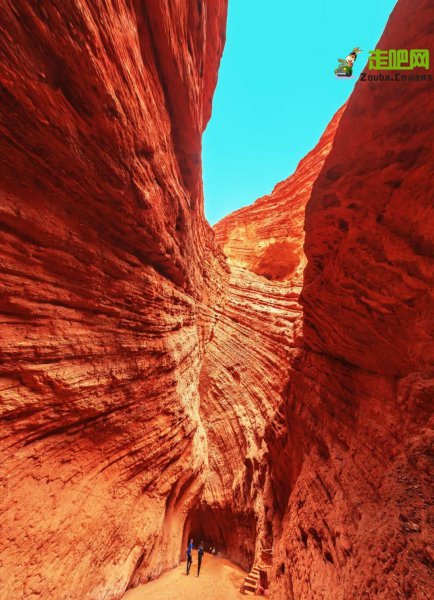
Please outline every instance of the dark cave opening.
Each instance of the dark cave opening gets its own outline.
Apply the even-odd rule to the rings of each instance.
[[[190,512],[185,522],[181,552],[181,560],[185,559],[186,551],[189,540],[193,539],[194,549],[203,541],[205,551],[210,552],[214,547],[217,555],[227,558],[236,563],[248,572],[251,568],[254,560],[256,537],[256,522],[253,513],[235,513],[228,509],[214,508],[204,505],[199,505]]]
[[[203,542],[205,551],[209,552],[213,548],[222,556],[227,556],[227,542],[225,536],[225,525],[219,520],[211,509],[200,507],[192,511],[188,517],[185,524],[184,530],[182,554],[182,559],[184,557],[187,545],[189,540],[193,539],[194,547],[197,548],[200,542]]]

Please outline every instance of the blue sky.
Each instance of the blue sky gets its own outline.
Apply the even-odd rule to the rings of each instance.
[[[333,0],[314,0],[300,2],[296,0],[271,0],[267,3],[256,0],[229,0],[226,46],[220,68],[218,83],[213,103],[213,113],[203,138],[203,169],[206,216],[212,225],[227,214],[270,192],[276,183],[288,177],[295,169],[299,161],[316,143],[336,110],[346,101],[368,57],[368,51],[375,48],[396,0],[360,0],[352,3]],[[343,58],[356,46],[363,49],[355,64],[355,79],[337,79],[333,73],[338,57]]]

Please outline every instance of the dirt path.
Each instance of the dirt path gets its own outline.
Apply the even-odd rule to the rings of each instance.
[[[194,552],[192,569],[189,576],[186,576],[186,562],[181,563],[178,567],[166,573],[156,580],[138,587],[129,591],[123,596],[123,600],[175,600],[190,600],[197,598],[204,600],[238,600],[245,597],[241,594],[240,590],[246,574],[243,570],[226,559],[215,557],[209,554],[205,554],[202,564],[200,577],[197,577],[197,554]]]

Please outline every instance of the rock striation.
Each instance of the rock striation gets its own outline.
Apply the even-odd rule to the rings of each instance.
[[[251,205],[237,210],[220,221],[214,228],[217,240],[228,258],[229,265],[243,268],[267,279],[277,281],[286,281],[299,279],[305,265],[305,257],[303,249],[305,207],[312,190],[312,186],[320,172],[325,159],[329,153],[338,124],[345,107],[345,104],[335,115],[315,148],[302,159],[293,175],[276,185],[272,193],[257,200]]]
[[[316,147],[300,163],[294,174],[263,198],[223,219],[212,232],[204,217],[201,175],[201,136],[208,120],[223,46],[227,6],[224,0],[160,2],[79,0],[38,3],[4,0],[0,17],[0,168],[0,281],[1,563],[1,599],[113,600],[180,562],[188,537],[201,538],[246,569],[260,574],[260,583],[274,600],[428,599],[433,585],[429,510],[432,505],[433,292],[432,129],[434,107],[430,82],[359,82],[347,105],[337,112]],[[378,47],[432,47],[433,15],[430,1],[399,0]],[[266,553],[267,569],[257,569]]]
[[[310,196],[312,185],[319,173],[330,148],[343,108],[335,116],[314,150],[301,162],[293,175],[275,187],[271,194],[228,216],[215,226],[216,239],[225,251],[231,270],[225,301],[216,313],[217,319],[206,353],[200,376],[201,417],[207,431],[209,469],[199,511],[199,522],[192,522],[192,530],[198,537],[210,535],[210,524],[216,517],[220,526],[218,533],[211,536],[214,543],[225,551],[230,558],[248,570],[261,553],[261,548],[272,545],[272,519],[275,504],[271,490],[267,458],[269,450],[264,442],[265,429],[286,399],[291,357],[300,343],[302,315],[298,298],[301,291],[303,268],[305,264],[303,249],[303,230],[304,208]],[[290,258],[285,250],[292,247]]]
[[[220,303],[228,269],[203,216],[200,151],[201,135],[209,117],[219,61],[223,49],[226,14],[226,1],[172,2],[115,1],[28,2],[4,0],[0,14],[1,87],[0,92],[1,180],[0,197],[1,261],[0,265],[1,359],[1,598],[90,600],[119,598],[128,587],[178,563],[184,518],[202,486],[206,455],[206,437],[199,413],[198,381],[204,350],[211,331],[213,307]]]
[[[256,452],[257,470],[265,475],[256,484],[263,508],[254,507],[257,545],[252,559],[257,560],[259,547],[273,546],[270,595],[273,599],[320,598],[328,600],[358,598],[428,598],[432,587],[430,544],[433,534],[428,514],[432,503],[432,400],[434,396],[432,231],[434,223],[432,187],[433,157],[429,142],[434,105],[429,83],[391,85],[359,83],[349,102],[334,118],[318,147],[301,162],[295,174],[267,196],[229,216],[216,226],[216,237],[228,257],[232,279],[254,273],[264,290],[271,282],[301,290],[302,313],[283,316],[283,331],[291,332],[295,344],[286,338],[286,357],[273,356],[273,368],[283,357],[290,370],[274,371],[273,386],[267,384],[268,404],[276,413],[267,419],[261,454]],[[416,10],[405,0],[396,7],[378,47],[431,47],[433,14],[427,1]],[[249,373],[271,374],[270,365],[258,354],[240,362]],[[257,384],[253,381],[243,389],[243,406],[251,406]],[[234,344],[239,355],[244,356],[246,342]],[[257,326],[269,331],[268,320],[260,317]],[[262,302],[272,314],[273,306],[265,295]],[[285,348],[285,342],[277,341],[273,350]],[[249,308],[255,303],[243,293]]]
[[[340,121],[331,149],[306,205],[305,248],[307,260],[302,295],[304,348],[292,363],[288,393],[281,418],[270,424],[266,437],[272,458],[271,470],[275,488],[287,499],[283,519],[275,527],[274,568],[270,595],[274,598],[372,599],[429,598],[433,584],[429,545],[433,535],[429,512],[432,501],[432,401],[434,393],[432,230],[434,225],[432,185],[434,158],[431,143],[434,104],[430,82],[405,82],[394,84],[358,82]],[[420,2],[416,11],[411,1],[403,0],[396,4],[378,48],[429,48],[433,41],[434,14],[430,2]],[[282,461],[292,466],[290,476],[280,468]]]

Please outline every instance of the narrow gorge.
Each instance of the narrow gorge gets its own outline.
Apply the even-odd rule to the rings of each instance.
[[[0,236],[0,435],[2,466],[0,477],[0,600],[120,600],[126,592],[180,564],[189,537],[205,539],[247,572],[269,558],[257,591],[275,600],[429,600],[434,589],[432,552],[434,348],[433,344],[434,222],[434,100],[432,82],[358,82],[348,102],[338,110],[316,146],[272,193],[233,213],[211,228],[205,219],[200,140],[209,119],[225,38],[227,0],[46,0],[1,0],[0,25]],[[434,38],[433,0],[398,0],[378,46],[392,48],[433,48]]]

